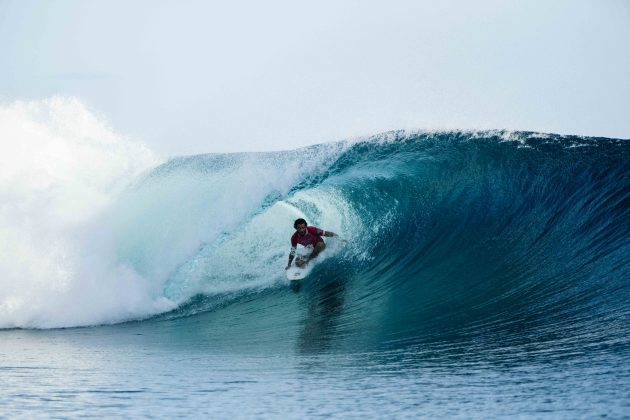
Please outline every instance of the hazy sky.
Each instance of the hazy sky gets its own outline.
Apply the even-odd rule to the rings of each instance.
[[[76,96],[107,119],[116,131],[141,141],[162,155],[251,150],[278,150],[394,129],[499,128],[630,138],[630,0],[418,1],[200,1],[62,0],[56,1],[0,0],[0,99],[5,103],[18,99],[40,99],[55,95]]]

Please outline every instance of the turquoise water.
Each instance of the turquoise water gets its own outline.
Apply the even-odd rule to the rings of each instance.
[[[172,321],[135,323],[117,326],[48,331],[15,330],[2,332],[0,412],[9,417],[40,414],[47,417],[104,416],[201,417],[205,416],[284,417],[326,416],[355,417],[497,417],[514,415],[536,417],[587,417],[603,415],[619,418],[628,415],[630,370],[627,356],[595,348],[585,348],[582,352],[545,349],[540,343],[528,347],[498,347],[489,352],[474,342],[452,342],[379,351],[335,352],[315,350],[304,337],[308,328],[303,320],[296,326],[302,338],[270,343],[257,336],[256,329],[240,332],[230,338],[216,334],[226,320],[220,315],[210,313]],[[251,305],[232,311],[231,316],[251,317]],[[296,310],[309,311],[299,305]]]
[[[508,417],[628,417],[630,411],[630,147],[624,140],[503,132],[393,133],[361,141],[337,143],[293,151],[256,154],[204,155],[173,159],[131,180],[103,208],[78,224],[48,229],[46,216],[33,217],[28,227],[41,226],[41,234],[29,249],[34,258],[1,260],[5,291],[0,300],[0,413],[7,416],[248,417]],[[294,217],[304,217],[312,224],[341,234],[349,243],[332,240],[310,276],[298,286],[289,285],[283,274]],[[46,265],[52,249],[61,257]]]

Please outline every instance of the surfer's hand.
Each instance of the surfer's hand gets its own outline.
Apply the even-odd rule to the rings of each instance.
[[[290,264],[286,266],[285,269],[286,270],[287,270],[292,266]]]

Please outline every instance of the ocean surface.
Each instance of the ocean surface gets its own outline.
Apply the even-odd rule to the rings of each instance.
[[[5,166],[0,192],[0,417],[312,417],[429,418],[446,417],[621,418],[630,416],[630,143],[626,140],[505,131],[461,132],[399,132],[281,152],[197,155],[156,162],[148,151],[123,146],[116,140],[79,147],[82,165],[33,160],[31,166]],[[293,221],[297,216],[347,239],[326,238],[328,245],[310,276],[297,285],[290,285],[284,275]]]

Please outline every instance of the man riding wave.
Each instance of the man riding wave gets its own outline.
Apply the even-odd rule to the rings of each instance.
[[[296,231],[291,238],[291,250],[289,255],[288,264],[285,269],[289,269],[295,257],[297,247],[298,243],[307,248],[312,248],[311,254],[305,258],[300,256],[297,257],[296,262],[296,266],[300,268],[305,267],[308,262],[314,258],[316,258],[319,253],[325,249],[326,245],[322,237],[337,237],[338,235],[333,232],[324,230],[311,226],[307,226],[307,222],[301,218],[297,218],[294,223],[294,227]]]

